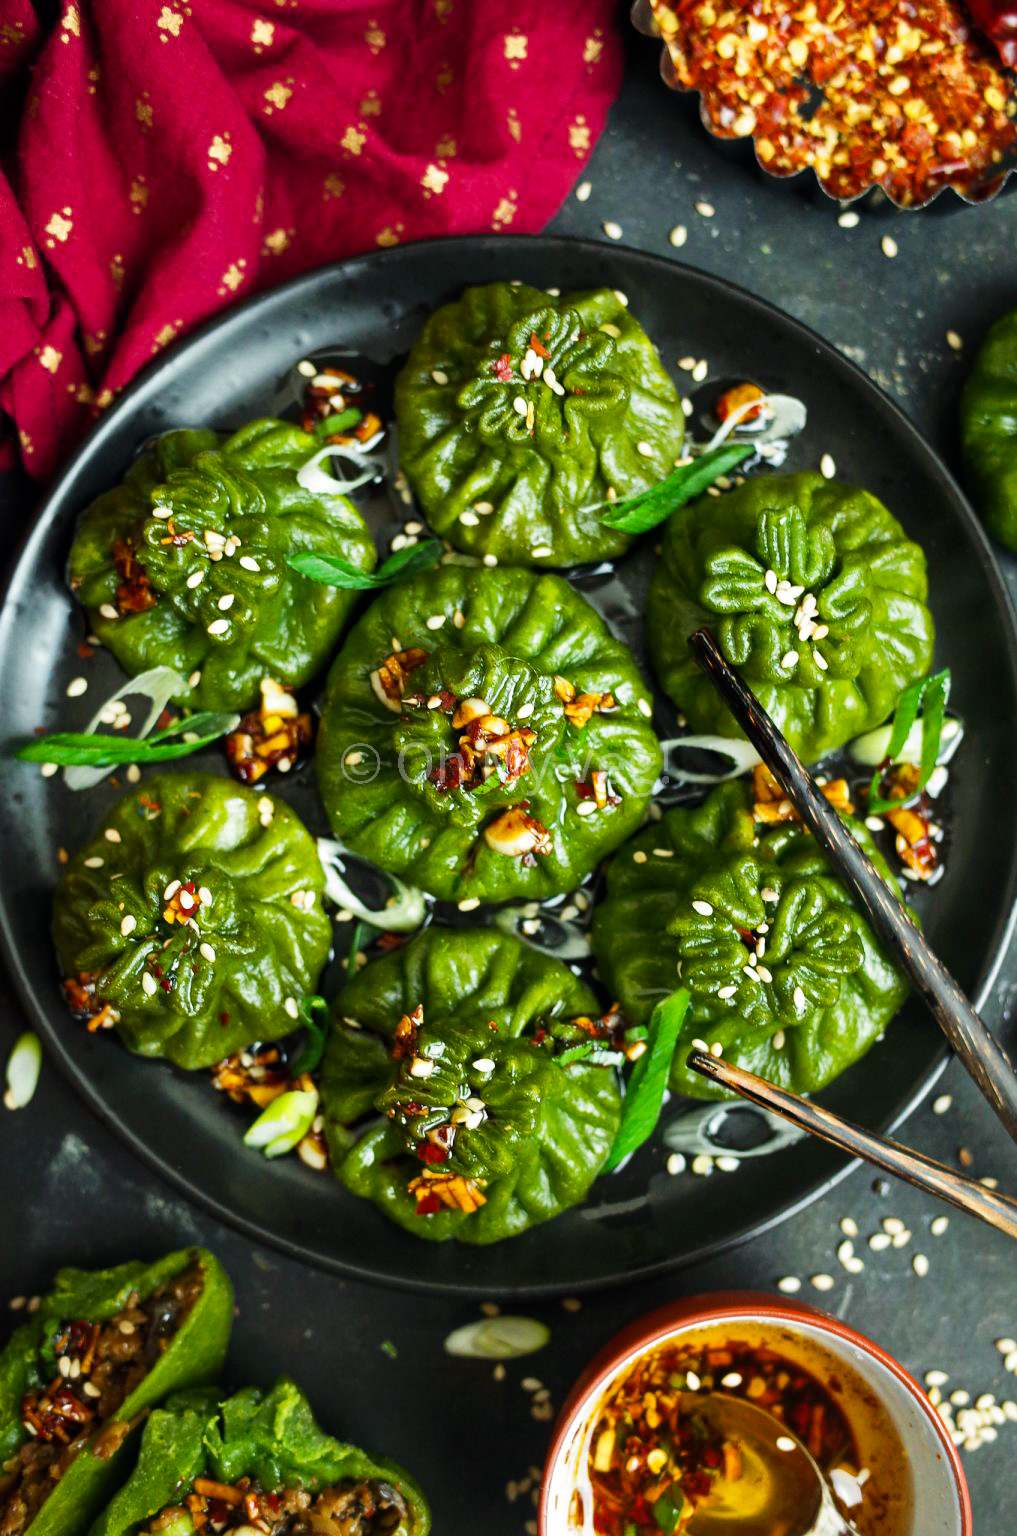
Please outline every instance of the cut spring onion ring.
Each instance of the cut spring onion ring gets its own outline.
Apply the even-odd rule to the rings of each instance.
[[[138,734],[139,739],[148,735],[173,697],[186,694],[188,685],[184,676],[168,666],[158,666],[124,682],[105,700],[85,728],[86,733],[96,733],[110,705],[126,697],[140,695],[148,698],[151,702],[150,710]],[[115,765],[100,767],[77,765],[64,769],[64,781],[69,789],[76,791],[94,787],[114,771]]]
[[[852,760],[864,766],[875,768],[885,761],[893,727],[889,724],[875,729],[857,738],[850,743],[848,750]],[[956,717],[944,720],[936,762],[943,764],[950,761],[960,744],[964,733],[962,724]],[[912,726],[902,748],[896,755],[896,761],[919,766],[921,759],[923,725],[920,717]]]
[[[705,445],[690,445],[690,451],[697,456],[710,452],[728,439],[751,412],[761,409],[764,414],[758,427],[751,423],[745,424],[746,438],[756,447],[779,441],[784,441],[801,433],[807,425],[807,409],[803,402],[794,396],[775,394],[749,401],[733,410]]]
[[[267,1158],[274,1158],[293,1150],[310,1130],[317,1113],[319,1099],[317,1092],[293,1090],[281,1094],[272,1101],[248,1129],[243,1138],[245,1145],[261,1150]]]
[[[31,1031],[26,1031],[19,1036],[8,1059],[6,1070],[6,1090],[4,1096],[4,1106],[12,1111],[27,1107],[34,1095],[39,1080],[42,1058],[41,1044],[37,1036]]]
[[[325,894],[329,900],[380,930],[410,932],[421,926],[427,916],[428,898],[422,890],[408,885],[391,875],[384,875],[391,885],[393,893],[388,903],[383,908],[371,909],[358,898],[344,879],[345,861],[351,857],[338,841],[319,837],[317,843],[319,856],[325,876]]]
[[[299,484],[314,494],[335,496],[347,494],[376,479],[382,472],[382,466],[375,460],[349,445],[335,444],[326,444],[301,466],[296,475]],[[354,466],[355,472],[351,478],[331,475],[320,467],[324,459],[336,459]]]
[[[749,771],[761,761],[759,755],[749,742],[741,738],[704,734],[671,738],[662,743],[665,768],[669,783],[716,784],[737,778]],[[675,759],[682,749],[713,753],[726,760],[730,766],[714,772],[701,772],[682,767]]]
[[[528,1355],[545,1347],[550,1338],[550,1329],[544,1324],[532,1318],[511,1316],[500,1316],[468,1324],[455,1330],[447,1336],[444,1347],[447,1353],[455,1356],[502,1360]]]

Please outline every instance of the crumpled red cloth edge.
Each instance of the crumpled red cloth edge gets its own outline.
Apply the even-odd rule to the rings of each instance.
[[[50,478],[98,416],[151,357],[220,308],[306,270],[363,251],[444,234],[539,230],[557,210],[590,154],[621,81],[622,46],[614,0],[228,0],[66,0],[55,30],[43,36],[28,0],[0,0],[0,92],[25,101],[0,179],[0,403],[8,444],[17,443],[25,469],[38,479]]]

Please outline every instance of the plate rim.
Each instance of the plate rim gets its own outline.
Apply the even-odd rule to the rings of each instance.
[[[42,495],[12,556],[0,590],[0,652],[9,644],[14,597],[22,568],[63,510],[78,474],[103,453],[108,438],[130,417],[180,355],[218,340],[256,313],[267,315],[304,289],[311,292],[325,279],[400,267],[419,253],[496,243],[510,254],[538,243],[546,249],[649,264],[665,279],[677,276],[702,286],[719,302],[732,298],[797,333],[799,341],[815,347],[821,360],[841,368],[912,442],[964,525],[1006,633],[1005,657],[1017,697],[1017,611],[986,531],[949,466],[897,402],[855,362],[806,323],[737,283],[677,260],[629,246],[569,235],[494,235],[490,233],[441,237],[363,253],[320,266],[217,312],[160,353],[135,376],[101,419],[92,427]],[[4,883],[0,879],[0,951],[23,1011],[45,1042],[47,1055],[92,1113],[143,1163],[186,1199],[251,1240],[326,1272],[400,1291],[467,1297],[495,1296],[537,1300],[565,1293],[588,1294],[650,1279],[714,1259],[781,1224],[827,1194],[857,1168],[861,1160],[844,1155],[836,1169],[800,1195],[783,1202],[766,1218],[750,1217],[735,1230],[690,1252],[679,1252],[607,1277],[581,1278],[562,1284],[417,1279],[413,1274],[380,1273],[369,1264],[324,1255],[305,1242],[273,1231],[222,1201],[149,1148],[65,1050],[60,1031],[31,986],[14,941]],[[1011,853],[1004,904],[996,918],[972,1002],[981,1012],[996,982],[1017,925],[1017,845]],[[885,1129],[891,1134],[913,1114],[940,1077],[952,1055],[945,1042]]]

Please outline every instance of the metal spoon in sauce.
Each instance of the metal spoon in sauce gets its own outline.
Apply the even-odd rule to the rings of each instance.
[[[691,1536],[858,1536],[854,1526],[839,1513],[828,1485],[814,1459],[799,1440],[770,1414],[744,1399],[713,1392],[683,1399],[683,1411],[698,1414],[740,1452],[737,1476],[726,1476],[723,1467],[715,1474],[710,1493],[700,1502],[682,1531]]]

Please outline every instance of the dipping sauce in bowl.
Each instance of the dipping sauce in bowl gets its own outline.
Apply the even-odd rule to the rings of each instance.
[[[800,1536],[813,1530],[837,1530],[845,1519],[860,1536],[972,1536],[970,1502],[960,1463],[949,1434],[920,1387],[887,1352],[849,1326],[805,1304],[759,1293],[735,1292],[681,1299],[636,1322],[608,1343],[579,1379],[559,1417],[544,1473],[538,1506],[539,1536],[765,1536]],[[816,1524],[819,1502],[825,1503],[831,1524]]]

